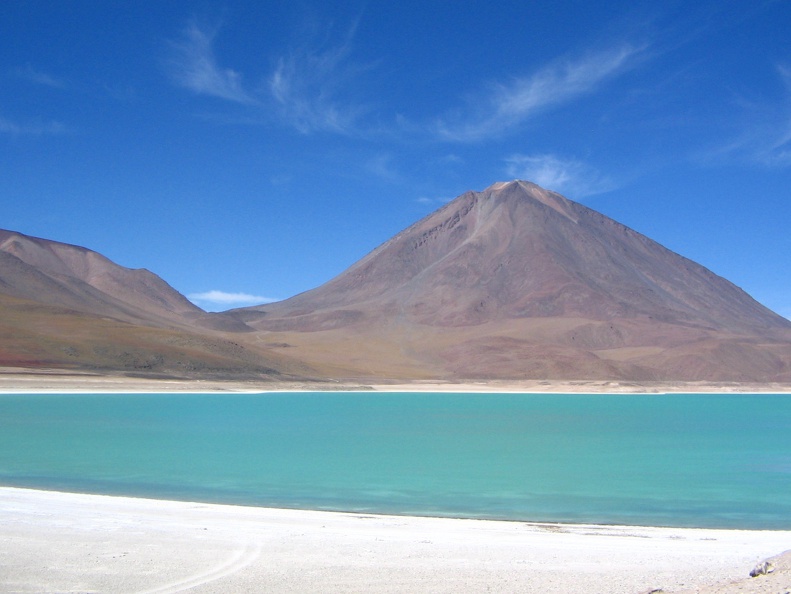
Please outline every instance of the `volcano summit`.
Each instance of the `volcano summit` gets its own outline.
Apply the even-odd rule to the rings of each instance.
[[[290,353],[340,374],[389,377],[513,379],[523,378],[586,379],[783,381],[791,379],[791,322],[762,306],[735,285],[640,234],[591,209],[523,180],[495,184],[481,192],[467,192],[386,242],[343,273],[318,288],[277,303],[228,312],[273,341],[294,346]]]

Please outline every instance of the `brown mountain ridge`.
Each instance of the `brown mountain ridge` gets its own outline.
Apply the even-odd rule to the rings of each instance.
[[[791,378],[791,322],[765,308],[740,289],[714,273],[593,210],[525,181],[494,184],[482,192],[468,192],[400,233],[326,284],[284,301],[231,312],[248,325],[278,341],[295,345],[307,360],[329,362],[354,373],[392,375],[451,378],[763,380]],[[332,345],[344,345],[341,353]]]
[[[277,355],[246,346],[233,339],[234,333],[250,330],[244,324],[227,316],[207,313],[193,304],[158,276],[144,269],[135,270],[120,266],[94,251],[81,247],[33,237],[0,229],[0,367],[52,368],[200,377],[204,376],[236,378],[259,377],[278,377],[283,374],[304,373],[305,368]]]
[[[500,182],[480,192],[468,192],[393,237],[328,283],[284,301],[217,314],[204,313],[152,272],[122,268],[92,250],[0,230],[0,365],[47,365],[169,373],[184,376],[294,376],[365,381],[433,379],[451,380],[496,379],[669,380],[791,382],[791,322],[764,307],[727,280],[595,211],[526,181]]]

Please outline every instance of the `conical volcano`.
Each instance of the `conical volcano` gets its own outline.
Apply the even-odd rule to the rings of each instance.
[[[321,286],[282,302],[234,311],[234,315],[273,340],[294,347],[291,354],[349,375],[390,375],[395,377],[724,380],[762,381],[791,379],[791,323],[764,307],[732,283],[598,212],[523,180],[495,184],[481,192],[467,192],[389,240],[338,276]]]

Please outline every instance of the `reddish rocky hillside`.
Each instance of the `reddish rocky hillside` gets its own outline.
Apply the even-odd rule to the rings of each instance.
[[[235,340],[236,333],[250,330],[245,325],[229,317],[205,312],[194,305],[159,277],[149,271],[124,268],[92,250],[0,229],[0,367],[57,368],[199,377],[204,376],[236,378],[253,377],[279,377],[283,374],[304,373],[306,369],[278,355]]]
[[[100,314],[135,323],[158,326],[186,325],[221,329],[242,330],[243,326],[229,321],[227,317],[208,314],[193,304],[159,277],[146,269],[130,269],[118,265],[96,252],[82,247],[33,237],[10,231],[0,230],[0,292],[12,296],[95,314]]]
[[[482,192],[469,192],[397,235],[325,285],[282,302],[233,311],[234,316],[277,342],[293,346],[289,353],[351,374],[454,378],[538,378],[734,380],[791,380],[791,323],[759,304],[742,290],[714,273],[595,211],[525,181],[497,183]]]

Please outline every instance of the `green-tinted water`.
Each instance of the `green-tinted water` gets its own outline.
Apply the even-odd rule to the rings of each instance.
[[[301,393],[249,395],[136,394],[128,395],[0,395],[0,484],[40,488],[287,507],[500,518],[547,521],[791,529],[791,395],[600,395]]]

